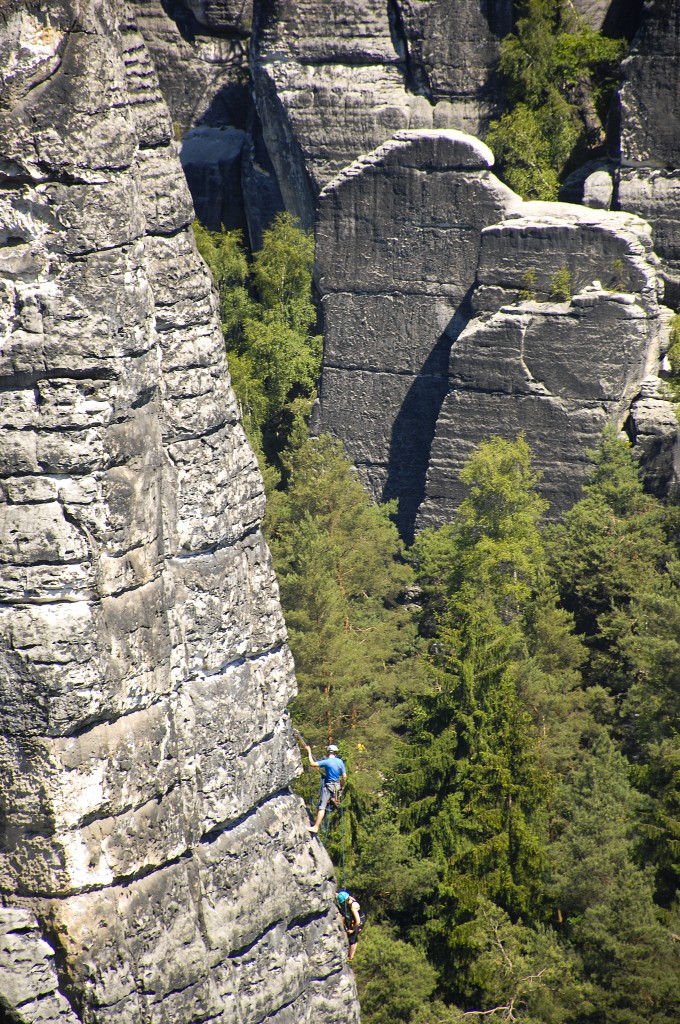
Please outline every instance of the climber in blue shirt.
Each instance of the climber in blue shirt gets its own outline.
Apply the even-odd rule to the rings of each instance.
[[[346,784],[347,778],[346,768],[343,761],[338,755],[338,748],[335,744],[331,744],[327,747],[328,757],[317,762],[313,759],[310,746],[305,744],[310,765],[320,769],[322,774],[318,808],[315,822],[313,826],[308,826],[310,832],[316,834],[323,819],[329,802],[337,806],[342,792]]]

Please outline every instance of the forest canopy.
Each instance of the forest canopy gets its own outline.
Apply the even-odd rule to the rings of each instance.
[[[358,896],[369,918],[354,962],[365,1024],[447,1024],[493,1020],[548,1024],[665,1024],[680,1019],[680,732],[680,510],[645,493],[628,443],[609,427],[593,453],[583,497],[558,524],[549,524],[530,448],[524,437],[483,439],[460,474],[467,493],[450,524],[421,533],[409,550],[393,525],[394,505],[373,505],[337,440],[310,436],[307,421],[321,356],[311,293],[312,240],[284,215],[266,232],[262,250],[249,261],[239,235],[197,231],[199,244],[219,287],[224,331],[234,382],[268,488],[267,530],[297,669],[299,695],[292,709],[295,723],[316,750],[335,741],[350,771],[342,813],[331,816],[323,839],[337,866],[338,881]],[[312,812],[318,777],[308,769],[298,788]]]

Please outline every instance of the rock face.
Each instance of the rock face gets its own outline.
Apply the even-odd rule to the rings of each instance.
[[[163,96],[169,108],[176,137],[182,137],[187,130],[200,124],[216,127],[233,127],[243,130],[247,125],[249,104],[248,40],[251,24],[252,6],[242,2],[213,3],[209,0],[183,3],[179,0],[128,0],[128,7],[151,55]],[[242,9],[243,17],[237,15]]]
[[[286,206],[312,228],[317,193],[339,170],[404,129],[454,127],[479,132],[495,106],[494,77],[499,57],[499,37],[510,23],[510,4],[504,0],[488,5],[485,0],[439,0],[435,3],[342,0],[321,5],[305,0],[271,0],[258,6],[255,19],[253,76],[256,100],[269,151],[280,179]]]
[[[606,423],[625,424],[632,401],[638,396],[642,380],[658,368],[663,321],[658,305],[656,268],[648,225],[631,215],[593,212],[560,204],[524,203],[520,215],[483,230],[477,281],[471,304],[479,313],[459,336],[451,352],[449,392],[443,402],[432,447],[425,500],[418,514],[418,528],[448,520],[465,494],[457,476],[480,439],[492,432],[512,437],[523,431],[532,448],[536,466],[543,476],[541,487],[555,516],[577,502],[588,467],[586,452],[594,447]],[[555,301],[553,282],[568,268],[573,295]],[[534,293],[532,299],[517,301],[530,280]]]
[[[499,40],[512,30],[513,16],[512,4],[503,0],[395,0],[393,15],[397,38],[403,37],[409,75],[415,86],[420,88],[435,102],[444,99],[452,103],[456,111],[455,127],[477,136],[484,131],[491,115],[498,110],[500,93],[496,73],[499,57]]]
[[[180,135],[196,127],[248,129],[255,141],[258,184],[274,197],[277,182],[287,209],[312,229],[318,192],[345,166],[403,129],[452,127],[474,133],[482,132],[499,103],[497,76],[500,37],[511,28],[512,8],[510,0],[330,0],[258,0],[247,4],[226,0],[130,0],[157,69],[162,90]],[[202,210],[206,176],[214,176],[214,155],[209,146],[205,151],[206,172],[195,172],[189,180],[194,200]],[[241,200],[249,226],[258,219],[251,178],[243,181]],[[246,39],[252,28],[250,71],[256,108],[251,107],[247,84]],[[229,176],[222,186],[228,204],[238,195]],[[192,168],[196,169],[198,151],[194,139]],[[259,145],[260,121],[267,157]]]
[[[399,498],[401,528],[408,536],[423,495],[430,446],[440,406],[447,389],[449,349],[467,320],[467,295],[474,282],[482,229],[500,219],[507,208],[520,200],[488,171],[493,156],[482,142],[454,131],[402,132],[373,153],[349,167],[321,193],[317,234],[318,285],[323,295],[325,343],[318,426],[341,437],[364,482],[376,498]]]
[[[641,26],[629,56],[622,64],[624,81],[619,94],[621,124],[620,147],[621,168],[617,199],[619,207],[636,213],[648,220],[652,227],[656,249],[663,262],[663,273],[666,283],[666,302],[673,307],[680,305],[680,11],[674,0],[654,0],[645,6]]]
[[[78,1024],[79,1019],[64,996],[59,991],[59,980],[54,965],[54,949],[41,937],[39,925],[34,915],[25,909],[0,907],[0,1010],[6,1011],[8,1020],[58,1022],[62,1024]]]
[[[143,42],[120,0],[61,0],[46,9],[14,2],[0,27],[0,300],[3,443],[0,455],[0,576],[0,888],[5,939],[0,952],[0,1005],[19,1007],[23,1020],[108,1022],[351,1022],[359,1019],[353,982],[344,967],[344,942],[330,905],[333,869],[318,843],[309,841],[302,804],[287,788],[301,768],[285,710],[295,684],[272,566],[259,528],[264,502],[261,478],[236,414],[209,275],[198,256],[188,224],[193,215],[165,107]],[[15,981],[19,962],[30,965],[31,984]]]
[[[491,174],[492,155],[481,142],[453,131],[404,132],[345,170],[321,193],[317,234],[319,285],[323,298],[326,341],[317,427],[341,437],[353,462],[377,499],[398,498],[400,528],[408,538],[416,527],[446,522],[461,496],[457,475],[471,449],[492,432],[512,436],[523,430],[545,475],[544,485],[555,515],[577,500],[586,469],[585,449],[593,447],[606,421],[624,425],[644,379],[658,370],[668,322],[659,309],[657,267],[648,226],[636,216],[560,204],[524,203]]]

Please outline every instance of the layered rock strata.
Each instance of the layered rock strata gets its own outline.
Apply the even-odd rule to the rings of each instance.
[[[494,77],[499,57],[499,35],[510,23],[510,4],[502,0],[491,6],[479,0],[429,3],[343,0],[319,5],[308,0],[274,0],[256,5],[252,72],[256,99],[270,155],[278,174],[287,208],[298,215],[306,227],[313,227],[316,196],[338,171],[363,153],[368,153],[402,129],[458,127],[479,133],[495,104]]]
[[[0,1005],[17,1009],[23,1020],[110,1022],[346,1022],[359,1020],[353,983],[344,966],[344,943],[331,909],[332,868],[319,843],[309,841],[302,804],[287,788],[301,768],[285,709],[295,685],[275,579],[259,527],[264,505],[262,481],[240,424],[226,366],[214,295],[188,226],[193,212],[171,136],[172,128],[143,42],[120,0],[60,0],[46,9],[14,2],[2,24],[0,132],[0,300],[3,443],[0,455],[0,827],[0,889],[5,940],[0,951]],[[16,964],[24,961],[37,984],[17,985]]]
[[[498,221],[519,199],[488,171],[494,159],[485,144],[456,131],[399,132],[394,139],[346,169],[320,194],[317,236],[318,285],[323,296],[325,343],[318,426],[342,437],[350,457],[375,498],[399,498],[401,528],[408,534],[423,495],[431,442],[442,401],[448,388],[448,363],[450,347],[469,317],[467,298],[475,279],[482,228]]]
[[[500,90],[497,78],[500,39],[512,30],[513,18],[512,3],[504,0],[395,0],[393,17],[397,27],[396,38],[403,36],[407,70],[415,86],[423,90],[435,103],[443,99],[452,103],[455,109],[455,127],[473,135],[483,134],[490,118],[499,108]]]
[[[544,473],[544,487],[556,515],[578,498],[586,470],[586,449],[593,447],[606,421],[624,426],[644,380],[658,371],[668,324],[659,307],[657,265],[648,225],[634,215],[590,210],[564,204],[524,203],[490,173],[493,157],[482,142],[452,131],[405,132],[343,171],[321,194],[317,234],[319,287],[323,295],[325,347],[317,427],[341,437],[353,462],[377,499],[399,498],[399,525],[407,538],[414,528],[447,521],[461,496],[457,475],[468,453],[487,435],[525,433]],[[670,405],[664,403],[666,464],[676,443],[667,432]],[[653,436],[648,421],[641,435]]]
[[[252,245],[258,245],[263,225],[283,204],[308,228],[314,228],[317,194],[341,169],[363,153],[370,152],[401,129],[454,127],[479,135],[500,103],[497,76],[500,38],[512,27],[511,0],[336,0],[320,4],[309,0],[259,0],[246,4],[190,0],[130,0],[137,22],[148,45],[179,135],[189,134],[188,181],[199,213],[212,228],[226,206],[238,210],[224,225],[228,227],[247,225]],[[218,129],[248,130],[243,149],[235,151],[235,136]],[[256,109],[252,108],[246,84],[250,72]],[[252,28],[249,62],[246,57],[247,38]],[[257,197],[264,197],[264,217]]]
[[[623,426],[647,376],[658,371],[665,320],[660,313],[656,264],[648,225],[632,215],[589,211],[561,204],[524,203],[519,214],[482,231],[478,275],[471,305],[478,313],[459,336],[451,352],[448,393],[442,405],[431,451],[425,498],[416,522],[419,528],[449,520],[465,493],[458,476],[466,460],[482,438],[493,432],[511,438],[523,432],[533,449],[536,467],[542,475],[541,488],[553,516],[571,507],[581,496],[581,487],[589,467],[588,458],[607,422]],[[561,278],[568,294],[553,294]]]
[[[637,213],[651,223],[656,252],[661,257],[666,285],[666,302],[674,308],[680,305],[680,11],[674,0],[654,0],[645,5],[641,25],[629,55],[622,65],[623,84],[620,90],[620,170],[615,201],[619,208]]]

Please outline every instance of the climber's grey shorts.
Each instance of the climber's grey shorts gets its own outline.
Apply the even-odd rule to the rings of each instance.
[[[336,783],[323,784],[321,788],[319,803],[318,808],[325,811],[330,800],[338,800],[340,789],[339,783],[335,782]]]

